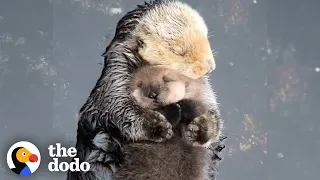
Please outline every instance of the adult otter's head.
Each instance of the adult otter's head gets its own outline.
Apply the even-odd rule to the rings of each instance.
[[[130,50],[134,56],[139,58],[152,65],[157,65],[162,67],[174,69],[193,79],[199,78],[214,69],[215,69],[215,63],[212,51],[207,37],[208,33],[207,27],[203,19],[198,12],[186,4],[181,2],[170,2],[154,1],[154,2],[139,6],[134,10],[126,14],[119,22],[117,26],[116,35],[113,41],[117,41],[117,43],[125,44],[126,48]]]

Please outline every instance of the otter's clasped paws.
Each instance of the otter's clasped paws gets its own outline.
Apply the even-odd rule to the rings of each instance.
[[[154,111],[149,111],[148,115],[146,117],[145,115],[146,119],[147,122],[144,123],[144,127],[146,132],[146,140],[148,140],[156,142],[162,142],[169,139],[173,136],[173,132],[171,123],[167,121],[167,119],[161,113]]]
[[[187,125],[183,134],[184,134],[184,138],[186,142],[191,144],[195,146],[206,146],[210,145],[210,143],[215,141],[220,133],[219,123],[218,121],[212,113],[208,112],[204,114],[195,118]]]

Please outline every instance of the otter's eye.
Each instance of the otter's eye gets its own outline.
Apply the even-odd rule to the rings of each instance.
[[[137,40],[138,46],[139,48],[140,46],[140,48],[145,46],[145,42],[144,44],[143,40],[139,39]]]
[[[141,88],[143,84],[142,82],[139,82],[138,85],[139,88]]]
[[[26,152],[24,152],[23,151],[22,156],[26,156]]]
[[[168,82],[173,81],[173,79],[169,77],[165,76],[163,76],[163,80],[165,83]]]
[[[185,56],[187,53],[187,51],[180,47],[174,47],[174,48],[171,46],[170,45],[169,50],[176,55],[181,56]]]

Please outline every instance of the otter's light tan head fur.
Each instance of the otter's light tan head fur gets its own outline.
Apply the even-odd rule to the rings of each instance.
[[[176,70],[193,79],[196,79],[215,69],[215,62],[208,38],[208,32],[207,27],[203,19],[198,12],[186,4],[179,2],[167,2],[159,5],[149,11],[142,17],[133,32],[135,39],[140,42],[140,46],[138,52],[141,57],[152,65],[158,65],[166,68],[170,68]]]

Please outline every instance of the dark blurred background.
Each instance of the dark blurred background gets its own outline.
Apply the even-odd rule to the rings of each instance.
[[[320,74],[320,22],[320,2],[315,0],[300,1],[296,0],[185,0],[203,15],[211,33],[210,41],[217,54],[216,58],[217,68],[212,74],[212,84],[217,92],[225,125],[225,133],[228,137],[227,145],[219,171],[218,180],[287,180],[318,179],[320,168],[320,132],[319,128]],[[74,146],[78,111],[85,101],[101,72],[103,59],[101,55],[113,36],[117,21],[127,12],[144,1],[138,0],[0,0],[0,153],[0,180],[14,180],[19,178],[8,169],[6,162],[6,153],[10,146],[19,140],[27,140],[34,143],[42,153],[42,164],[36,173],[24,179],[41,180],[64,179],[65,173],[49,173],[47,169],[48,157],[48,145],[59,141],[65,146]]]

